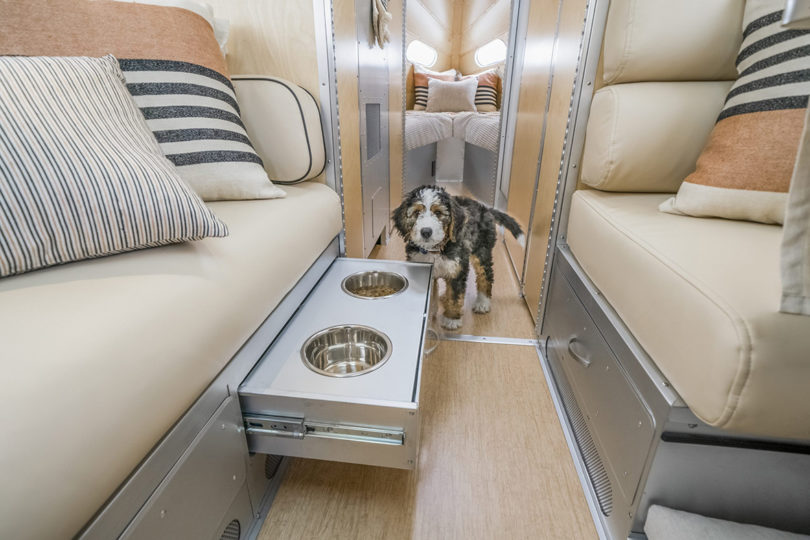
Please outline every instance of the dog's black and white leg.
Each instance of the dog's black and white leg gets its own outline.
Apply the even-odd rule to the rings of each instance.
[[[476,275],[477,296],[472,309],[475,313],[482,314],[490,313],[491,305],[492,287],[494,280],[494,273],[491,252],[487,254],[483,253],[478,256],[475,255],[471,256],[471,262]]]
[[[443,298],[443,313],[440,319],[441,326],[449,330],[456,330],[461,327],[466,288],[467,277],[469,270],[469,263],[464,263],[459,265],[459,270],[453,278],[445,277],[446,289]]]

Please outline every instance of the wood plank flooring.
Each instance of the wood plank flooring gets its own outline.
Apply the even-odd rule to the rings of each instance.
[[[419,464],[414,472],[301,459],[293,461],[259,536],[261,540],[310,538],[349,539],[440,539],[597,538],[534,348],[533,347],[444,341],[434,353],[425,359],[420,407],[423,415]]]

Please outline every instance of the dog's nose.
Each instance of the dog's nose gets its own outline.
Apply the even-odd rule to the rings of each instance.
[[[427,227],[420,229],[421,236],[425,239],[429,239],[432,234],[432,229],[428,227]]]

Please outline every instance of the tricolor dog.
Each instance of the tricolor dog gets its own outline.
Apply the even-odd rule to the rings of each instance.
[[[473,309],[475,313],[488,313],[490,309],[491,292],[494,278],[492,253],[496,240],[496,224],[500,224],[511,232],[519,242],[523,243],[524,237],[520,226],[512,217],[469,198],[449,195],[444,188],[432,186],[422,186],[410,192],[393,214],[394,227],[406,242],[406,254],[409,261],[433,263],[434,277],[443,278],[447,286],[443,301],[443,313],[440,323],[446,329],[457,329],[461,326],[467,278],[471,263],[474,268],[478,293]]]

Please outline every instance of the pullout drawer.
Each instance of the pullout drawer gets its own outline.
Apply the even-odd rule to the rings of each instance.
[[[341,258],[336,260],[283,331],[240,387],[239,392],[250,452],[302,457],[408,469],[415,467],[419,438],[419,391],[431,279],[431,266],[426,264]],[[394,275],[396,282],[407,285],[394,295],[368,298],[352,295],[344,279],[366,272],[386,272]],[[352,368],[351,363],[323,364],[326,358],[340,360],[340,354],[360,355],[371,368],[355,373],[343,373],[344,368]],[[308,339],[328,329],[338,327],[333,333],[323,334],[307,346]],[[377,288],[376,294],[391,292]],[[343,346],[344,340],[357,344]]]
[[[549,336],[547,351],[564,372],[614,486],[618,487],[626,506],[631,506],[638,495],[637,491],[655,432],[653,417],[600,332],[569,284],[559,271],[553,271],[549,295],[549,308],[544,330]]]

